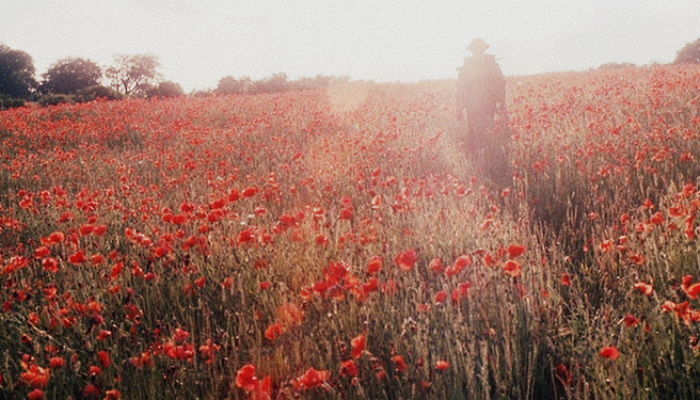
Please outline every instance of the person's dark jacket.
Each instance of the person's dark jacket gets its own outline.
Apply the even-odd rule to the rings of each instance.
[[[463,66],[458,69],[459,71],[457,87],[457,102],[458,114],[466,109],[467,115],[490,115],[492,119],[497,109],[497,104],[505,105],[505,79],[503,74],[493,55],[481,54],[465,58]]]

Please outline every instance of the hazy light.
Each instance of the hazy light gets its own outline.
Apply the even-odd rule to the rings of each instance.
[[[466,53],[464,48],[474,36],[480,36],[491,44],[490,53],[497,55],[505,73],[510,75],[562,70],[581,70],[608,62],[670,62],[679,48],[700,36],[700,4],[697,0],[533,1],[398,0],[394,1],[362,0],[289,0],[227,1],[125,0],[23,1],[0,0],[0,42],[32,54],[39,74],[59,58],[74,56],[89,58],[103,65],[109,65],[114,54],[152,53],[160,57],[164,78],[180,82],[186,90],[214,87],[220,78],[227,75],[257,79],[283,71],[291,78],[321,74],[383,81],[452,78]]]

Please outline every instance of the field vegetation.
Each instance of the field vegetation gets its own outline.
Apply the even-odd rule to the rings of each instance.
[[[487,164],[510,163],[513,185],[500,188],[467,158],[454,116],[454,82],[442,81],[407,84],[339,83],[324,89],[269,94],[161,99],[133,99],[10,109],[0,113],[0,398],[88,398],[111,399],[687,399],[700,398],[700,180],[700,66],[679,65],[615,69],[511,78],[508,83],[508,129],[512,138],[507,160],[486,160]]]

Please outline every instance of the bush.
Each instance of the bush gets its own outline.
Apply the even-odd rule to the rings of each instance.
[[[55,105],[67,103],[71,103],[75,102],[74,96],[62,94],[46,94],[48,95],[41,96],[38,101],[40,105],[45,106]]]
[[[94,85],[78,90],[75,94],[75,101],[82,102],[87,102],[95,100],[99,98],[109,100],[118,100],[124,97],[119,93],[113,89],[105,86],[99,85]]]
[[[177,83],[170,81],[162,81],[157,86],[152,88],[147,91],[147,98],[162,97],[176,97],[183,96],[184,94],[182,87]]]
[[[4,96],[0,95],[0,110],[21,107],[25,105],[25,100],[17,98],[13,98],[8,96]]]
[[[687,44],[679,51],[675,60],[675,64],[689,63],[693,63],[697,64],[700,63],[700,39],[698,39],[693,42]]]

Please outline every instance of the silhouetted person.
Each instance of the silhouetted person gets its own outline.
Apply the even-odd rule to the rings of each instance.
[[[482,39],[478,38],[473,40],[467,48],[473,55],[464,59],[464,63],[459,69],[457,88],[457,116],[460,122],[466,122],[468,130],[469,140],[480,147],[484,145],[484,140],[493,134],[493,121],[497,110],[505,104],[505,79],[502,72],[493,55],[484,54],[489,45]]]
[[[458,119],[465,129],[466,139],[466,153],[477,157],[481,168],[493,178],[501,178],[503,174],[508,174],[508,160],[504,150],[506,131],[502,129],[495,129],[494,118],[497,112],[505,109],[505,78],[493,55],[485,54],[489,46],[483,39],[478,38],[473,40],[467,48],[473,55],[464,59],[464,63],[459,69],[456,99],[457,108],[456,113]]]

